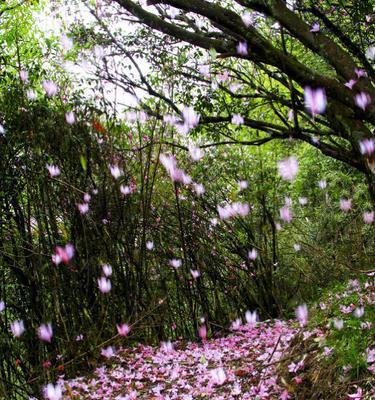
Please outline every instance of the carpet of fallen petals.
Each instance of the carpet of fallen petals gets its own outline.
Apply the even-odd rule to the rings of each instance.
[[[126,400],[139,399],[160,400],[179,399],[183,400],[198,399],[288,399],[288,394],[280,385],[276,372],[276,365],[298,329],[291,322],[279,321],[268,321],[253,325],[249,324],[238,328],[229,336],[217,339],[207,340],[202,343],[189,343],[184,346],[180,343],[164,343],[158,348],[141,345],[131,349],[119,349],[108,361],[107,365],[97,368],[91,378],[77,378],[66,382],[59,380],[64,389],[64,399],[105,399]]]

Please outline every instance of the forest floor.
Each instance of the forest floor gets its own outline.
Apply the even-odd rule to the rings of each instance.
[[[234,399],[271,400],[276,399],[369,400],[375,398],[374,376],[375,372],[375,283],[372,275],[370,280],[361,283],[357,280],[350,280],[325,296],[320,303],[309,310],[310,318],[308,325],[303,322],[301,327],[296,320],[281,321],[277,320],[243,324],[238,319],[232,326],[231,333],[224,337],[193,342],[163,342],[160,347],[143,345],[115,350],[112,346],[102,350],[103,362],[91,375],[68,380],[60,379],[58,384],[63,387],[63,398],[73,400],[84,399],[123,400],[144,399],[151,400]]]
[[[122,400],[141,399],[156,400],[179,399],[183,400],[198,399],[288,399],[288,393],[279,383],[276,368],[290,342],[298,330],[295,322],[269,321],[250,325],[241,326],[230,335],[222,338],[207,340],[202,343],[163,343],[159,348],[141,345],[131,349],[120,349],[99,368],[97,368],[91,378],[77,378],[64,383],[65,389],[64,399],[111,399]]]

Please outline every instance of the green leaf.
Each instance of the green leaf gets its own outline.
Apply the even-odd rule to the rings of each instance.
[[[212,47],[209,51],[209,53],[213,60],[215,60],[217,56],[217,51],[213,48]]]
[[[87,169],[87,161],[85,156],[83,155],[81,155],[80,158],[80,162],[83,169],[85,172]]]

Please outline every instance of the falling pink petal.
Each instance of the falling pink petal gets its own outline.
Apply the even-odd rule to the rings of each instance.
[[[110,292],[111,288],[111,281],[108,279],[104,277],[100,277],[102,278],[99,278],[97,282],[98,282],[98,287],[101,293],[105,294],[106,293]]]
[[[256,311],[251,312],[251,311],[247,310],[245,314],[245,317],[247,324],[251,325],[255,325],[259,320],[259,317]]]
[[[299,322],[301,327],[303,327],[307,324],[308,320],[308,311],[306,303],[301,305],[299,305],[296,310],[296,316]]]
[[[177,269],[181,267],[182,263],[183,262],[179,259],[173,259],[169,261],[169,263],[173,268]]]
[[[70,125],[74,124],[75,120],[75,117],[73,112],[71,110],[69,113],[68,111],[65,115],[66,122]]]
[[[69,264],[69,263],[74,256],[75,250],[73,245],[72,244],[68,244],[64,247],[58,246],[57,245],[55,249],[55,253],[52,257],[52,261],[57,265],[58,265],[62,262],[65,264]]]
[[[121,176],[122,176],[123,173],[121,169],[116,165],[110,165],[110,171],[112,176],[116,179],[117,179]]]
[[[194,183],[193,186],[194,190],[198,196],[200,196],[204,194],[205,192],[205,188],[203,184]]]
[[[346,83],[344,85],[347,87],[352,90],[354,86],[357,82],[357,80],[351,79]]]
[[[37,95],[35,91],[31,89],[29,89],[26,91],[26,95],[27,99],[31,101],[36,99]]]
[[[363,219],[366,224],[372,224],[374,222],[375,216],[375,212],[373,211],[371,212],[364,212],[363,215]]]
[[[77,207],[80,213],[80,214],[84,215],[85,214],[89,211],[89,205],[87,203],[83,203],[81,204],[77,204]]]
[[[201,325],[198,330],[199,337],[204,341],[205,339],[206,341],[207,335],[207,329],[205,325]]]
[[[236,47],[237,52],[239,55],[246,56],[248,55],[248,47],[246,42],[240,42]]]
[[[362,92],[359,93],[355,95],[354,100],[355,100],[355,104],[364,111],[365,111],[368,106],[371,102],[371,97],[366,93],[362,91]]]
[[[50,175],[50,177],[54,177],[59,176],[61,172],[59,167],[50,164],[46,164],[46,167]]]
[[[325,189],[327,187],[327,183],[326,180],[320,180],[318,183],[318,187],[321,189]]]
[[[19,73],[20,78],[23,83],[28,83],[28,72],[25,70],[21,70]]]
[[[352,200],[350,199],[340,199],[340,207],[341,211],[345,212],[345,213],[349,211],[352,207]]]
[[[375,139],[371,138],[367,139],[365,139],[359,142],[361,154],[365,155],[370,156],[375,152]]]
[[[304,90],[304,94],[305,104],[307,108],[313,116],[324,113],[326,108],[327,102],[325,91],[323,88],[318,88],[314,89],[308,86],[306,86]]]
[[[288,206],[284,206],[279,210],[280,212],[280,218],[284,221],[288,223],[290,223],[292,220],[292,214],[290,208]]]
[[[244,180],[242,180],[238,182],[239,188],[240,190],[244,190],[248,188],[248,182]]]
[[[62,398],[62,389],[60,385],[59,384],[55,385],[54,385],[50,383],[48,385],[43,388],[43,393],[46,400],[61,400]]]
[[[103,264],[102,267],[102,271],[104,276],[108,278],[109,277],[112,275],[112,266],[109,264]]]
[[[110,358],[114,356],[115,355],[115,351],[113,347],[111,346],[108,347],[101,350],[101,355],[107,358]]]
[[[12,333],[14,337],[19,337],[23,334],[25,330],[24,323],[22,320],[16,320],[12,322],[10,326],[11,330]]]
[[[57,94],[58,90],[58,87],[54,82],[50,81],[43,81],[42,84],[44,91],[45,89],[46,94],[48,97],[52,97]]]
[[[38,336],[40,340],[47,342],[51,342],[52,336],[53,336],[53,332],[51,323],[47,323],[49,324],[42,324],[38,329]]]
[[[231,123],[235,125],[239,125],[237,126],[244,124],[244,118],[239,114],[234,114],[232,118]]]
[[[257,250],[256,249],[252,249],[252,250],[248,252],[248,257],[249,259],[254,261],[257,258],[258,254]]]
[[[255,19],[253,14],[246,12],[241,16],[241,18],[244,24],[248,27],[254,23]]]
[[[365,70],[357,68],[356,67],[354,71],[358,78],[359,80],[362,76],[363,78],[367,77],[367,72]]]
[[[193,278],[196,279],[200,276],[200,272],[197,270],[192,270],[191,268],[190,272]]]
[[[297,174],[298,170],[298,162],[296,158],[292,156],[283,160],[278,162],[278,170],[280,175],[284,180],[293,181],[295,178]]]
[[[132,192],[129,186],[125,185],[120,185],[120,190],[121,194],[123,194],[125,196],[131,194]]]
[[[194,111],[193,107],[189,106],[185,106],[182,112],[184,123],[185,130],[188,132],[189,130],[194,128],[199,124],[200,116]]]
[[[129,333],[131,329],[126,323],[115,326],[117,327],[118,334],[121,336],[127,336]]]
[[[211,378],[214,385],[218,385],[219,386],[224,384],[227,378],[225,372],[223,368],[218,368],[211,370]]]
[[[200,147],[195,147],[194,145],[190,145],[189,148],[189,152],[191,157],[193,161],[200,161],[204,156],[204,150],[199,148]]]
[[[320,31],[320,27],[319,23],[314,23],[314,24],[310,30],[310,32],[315,33],[319,32]]]

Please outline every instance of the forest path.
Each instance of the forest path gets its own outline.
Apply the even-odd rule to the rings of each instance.
[[[159,348],[141,345],[134,348],[120,349],[100,367],[96,369],[93,376],[89,378],[78,378],[63,383],[65,387],[64,399],[104,399],[126,400],[141,399],[154,400],[229,399],[287,399],[287,393],[280,383],[276,371],[276,367],[284,352],[297,331],[292,322],[282,321],[265,321],[254,326],[248,325],[242,326],[227,337],[207,340],[203,343],[163,343]]]

